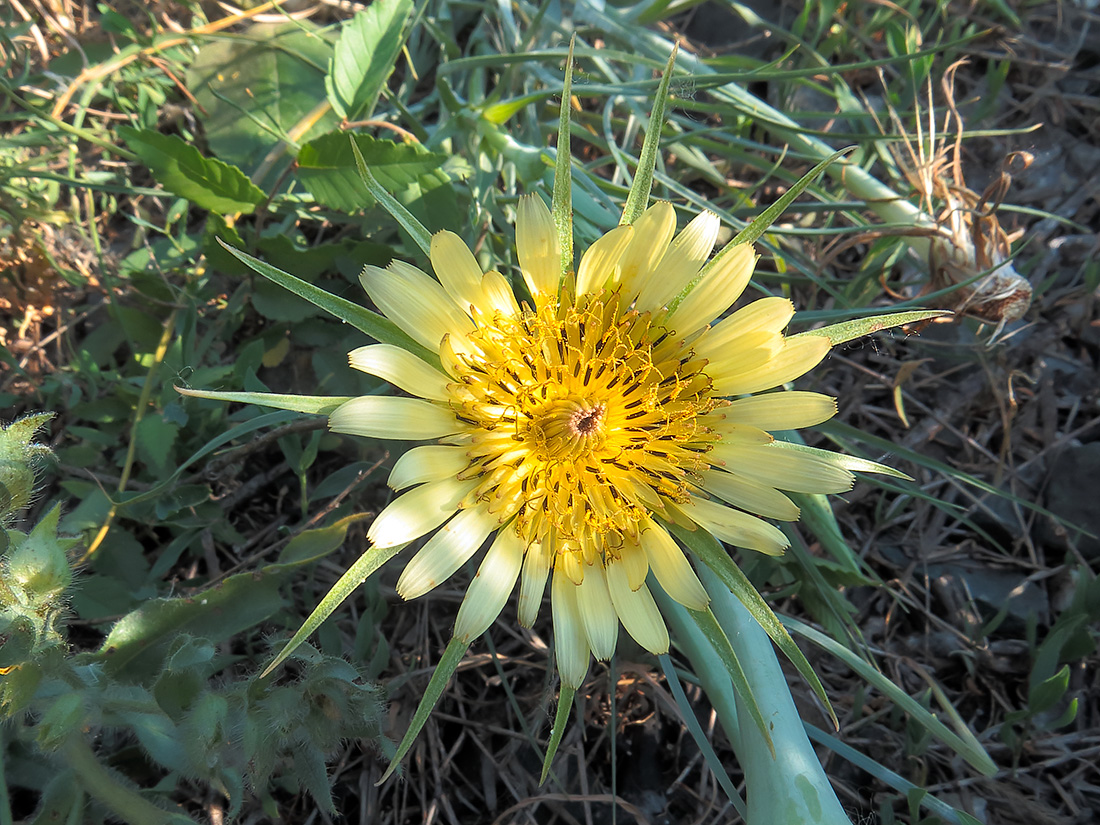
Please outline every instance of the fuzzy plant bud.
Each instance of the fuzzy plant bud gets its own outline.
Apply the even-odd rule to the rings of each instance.
[[[53,417],[53,413],[40,413],[27,416],[5,427],[0,427],[0,524],[6,523],[29,504],[33,498],[36,476],[36,464],[51,451],[48,447],[33,441],[36,432]]]

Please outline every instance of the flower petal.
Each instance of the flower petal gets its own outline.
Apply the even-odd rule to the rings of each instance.
[[[468,430],[468,425],[459,422],[450,409],[430,402],[417,399],[381,396],[362,396],[344,403],[329,415],[329,425],[332,432],[371,437],[404,440],[429,440]]]
[[[598,292],[611,280],[617,269],[620,260],[633,236],[634,226],[624,225],[611,230],[593,243],[583,254],[578,268],[576,292],[578,296]]]
[[[491,270],[482,277],[481,288],[484,298],[484,305],[488,314],[499,313],[507,317],[513,317],[519,314],[520,309],[511,286],[501,273]]]
[[[720,396],[741,395],[772,389],[800,377],[821,362],[831,349],[831,342],[825,336],[805,335],[793,338],[786,338],[780,352],[765,364],[752,366],[744,371],[726,374],[714,380],[714,392]]]
[[[670,203],[659,202],[649,207],[633,224],[634,230],[631,242],[622,256],[615,282],[621,284],[623,293],[628,302],[637,296],[644,282],[648,279],[667,250],[676,228],[675,212]]]
[[[500,530],[485,556],[466,593],[457,615],[454,632],[455,637],[468,641],[482,634],[501,612],[518,578],[524,555],[523,542],[510,526]]]
[[[349,354],[349,363],[351,367],[378,377],[416,396],[433,400],[446,401],[450,396],[446,388],[449,377],[402,348],[388,344],[374,344],[357,348]]]
[[[414,599],[428,592],[447,579],[478,550],[490,533],[500,525],[499,519],[484,509],[477,507],[461,511],[430,538],[408,563],[399,578],[396,590],[404,600]]]
[[[753,302],[740,309],[707,331],[694,343],[693,348],[698,356],[712,360],[718,359],[743,337],[757,331],[781,332],[787,325],[795,313],[793,303],[786,298],[774,297],[766,297]]]
[[[724,312],[740,297],[750,280],[758,257],[754,252],[752,244],[738,244],[715,261],[667,319],[666,325],[684,337],[707,325]]]
[[[557,229],[549,210],[539,196],[531,194],[520,198],[517,206],[516,240],[517,256],[523,276],[538,306],[542,306],[548,298],[556,297],[561,277],[561,254]]]
[[[546,580],[551,564],[551,554],[538,542],[527,547],[524,557],[517,612],[520,625],[524,627],[531,627],[537,617],[544,593]]]
[[[707,530],[720,540],[733,545],[772,555],[781,555],[789,545],[789,541],[779,529],[760,519],[716,502],[692,496],[689,504],[682,506],[671,504],[681,513]]]
[[[620,562],[611,562],[607,569],[607,580],[609,592],[616,612],[624,627],[636,642],[651,653],[658,655],[667,653],[669,649],[669,638],[666,626],[649,590],[645,584],[635,590],[630,587],[624,565]]]
[[[791,500],[773,487],[745,477],[740,474],[716,470],[702,472],[704,490],[715,494],[730,504],[754,514],[783,521],[794,521],[799,518],[800,510]],[[713,452],[709,457],[714,459]]]
[[[420,483],[454,478],[471,463],[465,448],[459,447],[435,445],[425,445],[412,448],[407,451],[396,461],[387,481],[388,485],[396,491]]]
[[[360,281],[370,297],[386,316],[412,338],[433,351],[437,350],[444,335],[449,334],[463,336],[474,329],[471,319],[461,312],[439,283],[415,267],[400,261],[393,261],[386,270],[368,264],[360,275]]]
[[[576,599],[578,610],[589,646],[596,659],[609,660],[614,653],[618,634],[618,617],[609,595],[606,577],[602,561],[598,560],[586,568],[582,582],[577,586]]]
[[[723,444],[719,442],[708,454],[708,458],[722,461],[732,470],[745,477],[781,490],[804,493],[838,493],[850,490],[854,482],[854,476],[850,471],[810,454],[784,449],[778,445]]]
[[[376,547],[389,547],[412,541],[438,527],[455,513],[461,500],[477,486],[477,480],[460,481],[451,478],[440,481],[425,484],[398,497],[376,516],[368,531],[368,538]]]
[[[555,650],[559,674],[564,684],[575,689],[579,688],[588,671],[590,650],[576,601],[577,588],[559,567],[555,566],[551,591]]]
[[[770,431],[796,429],[816,425],[833,417],[837,411],[837,403],[834,398],[819,393],[800,391],[783,391],[754,396],[733,401],[720,411],[728,421],[748,425]]]
[[[720,220],[713,212],[703,212],[696,216],[672,242],[666,252],[641,288],[637,301],[637,307],[642,311],[656,311],[664,306],[675,297],[696,278],[701,267],[712,251],[720,228]]]
[[[650,566],[662,588],[676,601],[693,610],[704,610],[711,600],[694,572],[684,552],[664,528],[647,518],[641,526],[641,542],[649,561]]]
[[[626,572],[628,584],[631,590],[638,590],[644,583],[649,570],[649,563],[646,553],[640,544],[628,542],[624,543],[619,561]]]
[[[445,229],[432,236],[429,256],[434,270],[445,291],[454,301],[460,310],[472,316],[471,306],[483,309],[482,303],[484,295],[481,289],[481,283],[483,274],[480,266],[467,246],[458,235]]]

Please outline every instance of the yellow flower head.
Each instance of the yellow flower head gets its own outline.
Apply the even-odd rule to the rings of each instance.
[[[516,240],[519,265],[535,306],[520,305],[500,272],[484,273],[463,241],[448,231],[433,236],[430,257],[439,282],[405,262],[364,269],[361,282],[377,306],[408,335],[439,355],[442,370],[391,344],[374,344],[351,352],[351,365],[397,385],[416,398],[366,396],[348,401],[330,415],[334,432],[436,442],[409,450],[395,465],[388,483],[404,493],[378,515],[368,534],[375,547],[394,547],[434,533],[406,566],[397,585],[402,598],[417,598],[444,581],[495,535],[458,613],[455,636],[469,641],[492,624],[519,578],[519,621],[528,627],[536,616],[549,575],[558,669],[565,684],[576,689],[586,676],[590,652],[602,660],[613,655],[620,622],[638,643],[655,654],[668,652],[668,633],[645,581],[649,571],[673,599],[698,611],[709,601],[686,556],[661,522],[701,528],[727,543],[776,555],[788,546],[783,533],[764,519],[797,520],[799,508],[781,491],[835,493],[851,488],[852,474],[817,456],[791,448],[768,433],[822,423],[837,411],[833,398],[809,392],[767,392],[805,373],[823,359],[831,343],[823,336],[783,337],[794,307],[781,297],[758,300],[717,321],[739,297],[751,277],[755,258],[750,244],[728,247],[706,267],[720,226],[717,216],[703,212],[675,236],[675,214],[667,202],[653,205],[634,224],[609,231],[583,254],[577,272],[562,277],[559,240],[551,214],[539,198],[528,196],[519,203]]]

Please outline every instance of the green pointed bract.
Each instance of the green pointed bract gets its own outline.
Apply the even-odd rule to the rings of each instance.
[[[571,180],[572,173],[571,166],[572,162],[570,134],[571,112],[571,88],[575,34],[570,42],[565,72],[559,118],[554,181],[551,210],[559,239],[561,258],[561,275],[564,277],[573,271],[573,238]]]
[[[376,785],[382,784],[391,776],[410,749],[450,679],[469,647],[469,641],[452,638],[434,671],[423,696],[404,736],[386,770]]]
[[[731,679],[734,689],[752,718],[765,742],[774,755],[774,746],[772,742],[768,723],[764,718],[737,655],[723,629],[709,607],[705,611],[686,610],[723,663]]]
[[[738,234],[726,248],[742,243],[753,243],[766,232],[793,200],[799,196],[815,179],[831,165],[849,152],[853,151],[855,147],[848,147],[835,152],[820,162],[801,178],[773,204],[766,209]],[[718,254],[708,265],[713,267],[722,256]]]
[[[185,396],[225,402],[232,402],[271,407],[284,410],[311,414],[326,415],[354,397],[310,396],[254,392],[213,391],[197,390],[177,387],[177,392]]]
[[[225,243],[219,239],[219,244],[255,272],[287,289],[317,307],[363,332],[374,340],[399,346],[433,365],[439,365],[438,354],[429,350],[415,341],[392,322],[383,316],[298,278]]]
[[[906,312],[890,313],[861,318],[799,333],[788,337],[797,337],[801,335],[813,335],[827,337],[833,346],[848,342],[872,333],[905,325],[952,315],[948,310],[916,310]]]
[[[792,442],[784,442],[783,448],[814,456],[824,462],[849,471],[882,474],[907,481],[915,480],[901,471],[884,464],[855,456],[838,453]]]
[[[558,749],[565,729],[567,725],[569,712],[575,696],[575,689],[563,683],[560,689],[557,708],[549,742],[543,765],[541,776],[539,784],[545,783],[550,771],[551,764]]]
[[[265,678],[277,667],[324,622],[333,611],[341,604],[372,574],[408,544],[402,544],[384,548],[370,548],[350,567],[332,587],[292,638],[262,673],[259,678]]]
[[[808,661],[770,607],[721,545],[710,533],[702,529],[691,531],[675,524],[665,523],[666,527],[698,558],[707,565],[741,602],[807,682],[827,710],[833,726],[838,728],[838,720],[822,684]]]
[[[632,224],[640,217],[648,205],[659,148],[661,133],[665,120],[665,115],[673,69],[678,50],[678,41],[671,53],[656,96],[639,158],[639,162],[624,207],[620,225]]]
[[[431,233],[406,208],[384,189],[367,166],[356,141],[349,136],[359,175],[370,193],[378,202],[405,230],[426,256],[430,255],[431,241]]]

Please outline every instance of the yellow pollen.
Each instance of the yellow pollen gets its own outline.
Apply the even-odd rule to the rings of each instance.
[[[462,353],[453,359],[456,382],[450,385],[452,409],[473,428],[466,440],[471,463],[461,476],[482,479],[475,493],[504,522],[514,517],[521,536],[570,553],[590,564],[600,555],[617,556],[624,544],[637,542],[639,520],[654,513],[664,516],[667,501],[684,501],[699,481],[697,474],[708,465],[702,456],[716,439],[697,419],[715,408],[710,379],[701,371],[706,364],[643,313],[620,306],[619,295],[581,297],[576,305],[543,306],[537,313],[526,309],[518,316],[482,316]]]

